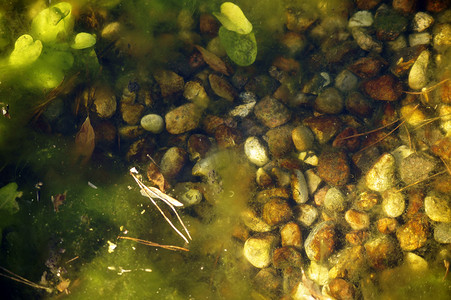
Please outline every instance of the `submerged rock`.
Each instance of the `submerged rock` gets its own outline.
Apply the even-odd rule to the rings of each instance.
[[[408,84],[411,89],[417,90],[425,87],[428,82],[427,70],[429,62],[430,54],[428,50],[424,50],[418,57],[410,70],[408,80]]]
[[[382,194],[382,208],[385,214],[389,217],[395,218],[399,216],[404,212],[405,208],[405,203],[404,194],[401,192],[396,191],[394,188],[386,190]]]
[[[299,225],[294,222],[289,222],[282,227],[280,231],[281,238],[281,242],[282,246],[292,246],[296,248],[301,249],[303,240],[302,239],[302,234]]]
[[[264,268],[270,265],[272,257],[272,253],[277,242],[277,238],[272,234],[257,234],[247,239],[244,245],[244,255],[247,260],[254,266],[258,268]]]
[[[200,121],[201,116],[201,112],[195,104],[191,103],[187,103],[172,110],[168,112],[165,116],[166,129],[169,133],[174,134],[180,134],[197,128]]]
[[[297,203],[304,203],[308,201],[309,193],[306,180],[302,172],[298,170],[294,170],[294,172],[291,177],[291,189],[293,194],[293,198],[296,202]]]
[[[336,245],[336,239],[335,226],[332,222],[328,221],[324,221],[316,225],[310,232],[304,244],[305,250],[307,255],[310,260],[316,261],[320,261],[328,258],[332,254],[335,249]]]
[[[290,120],[291,116],[291,112],[279,101],[274,98],[267,96],[261,100],[256,104],[254,108],[254,112],[257,118],[265,125],[270,128],[273,128],[284,124]]]
[[[286,222],[291,219],[292,215],[292,211],[290,207],[287,202],[283,199],[279,198],[273,198],[267,203],[263,206],[262,217],[265,222],[271,226],[280,224]]]
[[[162,132],[164,129],[164,122],[163,118],[159,115],[155,114],[149,114],[142,117],[140,123],[144,130],[157,134]]]
[[[432,221],[450,223],[451,221],[451,201],[449,195],[447,195],[431,191],[425,198],[424,204],[425,213]]]
[[[259,139],[256,137],[250,137],[248,138],[247,138],[244,144],[244,151],[249,160],[253,163],[258,166],[262,166],[266,164],[269,160],[266,149]]]
[[[365,178],[366,185],[370,190],[382,192],[394,186],[395,182],[395,158],[390,153],[386,153],[379,157],[379,158],[369,170],[366,175]]]
[[[310,129],[308,127],[300,125],[293,129],[291,133],[293,142],[296,148],[296,150],[300,151],[304,151],[309,150],[312,148],[314,141],[314,136]]]
[[[342,186],[346,184],[349,180],[350,176],[350,168],[346,154],[344,151],[338,150],[340,151],[325,151],[321,154],[319,158],[318,169],[318,175],[324,180],[328,183],[335,186]]]
[[[425,245],[427,241],[429,234],[429,224],[426,217],[422,214],[417,214],[405,224],[397,229],[396,236],[399,242],[401,249],[405,251],[412,251],[417,249]]]

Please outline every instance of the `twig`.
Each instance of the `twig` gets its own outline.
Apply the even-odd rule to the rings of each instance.
[[[123,236],[119,236],[116,238],[121,239],[122,239],[134,241],[138,243],[150,246],[158,247],[163,248],[169,250],[175,251],[179,250],[181,251],[185,251],[189,252],[189,249],[172,245],[163,245],[149,241],[135,238]]]
[[[0,276],[2,276],[13,280],[38,289],[43,289],[47,291],[48,293],[52,293],[53,291],[53,289],[49,287],[43,286],[35,283],[31,281],[12,272],[5,268],[0,266],[0,270],[1,270],[9,274],[11,275],[9,275],[0,273]]]

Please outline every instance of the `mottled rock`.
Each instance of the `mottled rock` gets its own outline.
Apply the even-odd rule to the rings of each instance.
[[[125,140],[131,140],[136,138],[143,134],[144,134],[145,130],[140,126],[136,125],[128,125],[126,126],[120,127],[118,131],[120,137]]]
[[[292,175],[291,176],[291,187],[293,198],[296,202],[300,204],[304,203],[308,201],[309,193],[306,180],[302,172],[298,170],[294,170]]]
[[[395,218],[399,216],[404,212],[405,208],[405,200],[404,195],[402,192],[398,192],[395,188],[390,188],[392,189],[385,190],[382,194],[382,209],[387,216],[390,217]]]
[[[425,197],[424,204],[425,212],[428,217],[432,220],[437,222],[441,222],[450,223],[451,221],[451,201],[449,195],[439,193],[432,191]]]
[[[414,12],[415,12],[417,4],[417,0],[393,0],[392,4],[394,9],[404,14],[410,14]]]
[[[377,270],[383,270],[387,268],[392,268],[396,263],[400,257],[401,257],[402,253],[394,240],[390,236],[384,235],[375,238],[365,243],[364,245],[369,265]]]
[[[265,125],[270,128],[273,128],[285,124],[289,120],[291,116],[291,112],[279,101],[274,98],[267,96],[261,100],[256,104],[254,108],[254,112],[257,118]]]
[[[399,112],[401,116],[406,122],[408,124],[415,127],[423,123],[426,119],[427,118],[422,108],[415,104],[411,103],[405,105],[400,108]]]
[[[314,105],[315,110],[321,113],[328,114],[338,114],[343,110],[344,106],[344,100],[340,92],[335,88],[331,87],[326,89],[322,92],[321,92],[315,100]]]
[[[210,100],[204,88],[200,82],[194,81],[190,81],[185,84],[184,89],[183,96],[195,104],[199,107],[203,108],[207,108],[210,102]]]
[[[281,238],[281,242],[282,246],[292,246],[298,249],[302,248],[303,239],[302,241],[302,234],[299,225],[293,222],[289,222],[282,227],[280,231]]]
[[[349,66],[348,67],[349,70],[361,78],[365,79],[370,78],[377,76],[380,72],[387,64],[387,63],[380,58],[371,56],[366,56],[359,59]]]
[[[345,212],[345,219],[346,221],[350,226],[353,230],[360,230],[368,228],[370,223],[369,215],[367,213],[358,211],[359,210],[351,209]]]
[[[346,154],[344,151],[339,150],[337,151],[325,151],[320,155],[319,160],[318,167],[317,171],[319,176],[325,181],[330,184],[334,186],[342,186],[346,184],[349,180],[350,176],[350,168]]]
[[[355,206],[358,210],[367,211],[371,210],[379,201],[379,197],[377,193],[371,192],[367,192],[367,191],[359,194],[356,203],[355,201]]]
[[[355,2],[357,7],[361,10],[370,10],[376,7],[381,1],[382,0],[356,0]]]
[[[258,268],[264,268],[270,265],[272,256],[273,249],[277,242],[277,238],[271,234],[257,234],[247,239],[244,245],[244,255],[249,262],[254,266]]]
[[[161,171],[164,176],[168,178],[175,178],[179,173],[185,164],[187,160],[187,152],[183,148],[175,147],[171,147],[166,151],[161,160],[160,165]]]
[[[428,178],[429,174],[435,170],[436,162],[432,158],[428,158],[424,155],[418,152],[416,152],[403,159],[402,159],[399,165],[399,173],[401,180],[407,184],[411,184],[415,182],[423,180]]]
[[[426,0],[426,10],[430,12],[434,12],[435,13],[440,12],[449,7],[449,1],[447,0]]]
[[[245,225],[251,230],[257,232],[268,232],[272,230],[272,226],[269,225],[259,217],[255,211],[251,209],[246,209],[241,212],[241,217]]]
[[[270,175],[262,168],[258,168],[256,174],[256,180],[257,184],[261,187],[268,187],[273,184],[273,181]]]
[[[449,244],[451,243],[451,223],[439,223],[435,225],[434,230],[434,240],[440,243]]]
[[[434,22],[434,18],[430,15],[424,12],[417,12],[414,17],[412,22],[412,26],[414,31],[421,32],[425,30],[430,27],[433,23]]]
[[[369,34],[366,32],[368,31],[363,28],[359,27],[353,27],[351,30],[352,35],[354,39],[362,50],[376,52],[374,53],[378,53],[382,52],[382,44],[381,42],[376,40]]]
[[[436,51],[440,53],[444,53],[451,45],[451,24],[449,23],[445,23],[443,24],[438,24],[434,27],[433,34],[434,32],[433,39],[433,47]]]
[[[402,226],[398,228],[396,232],[396,236],[400,245],[401,249],[405,251],[412,251],[418,249],[426,244],[429,233],[429,224],[426,217],[422,214],[418,214],[409,220]]]
[[[375,79],[370,80],[363,83],[363,88],[366,93],[372,98],[376,100],[391,101],[396,101],[402,94],[403,89],[400,81],[392,75],[384,75]]]
[[[129,125],[135,125],[139,123],[145,108],[142,104],[136,103],[121,103],[120,106],[120,110],[122,117],[123,120]]]
[[[142,117],[140,123],[144,130],[157,134],[162,132],[165,126],[164,127],[164,122],[163,118],[159,115],[155,114],[149,114]]]
[[[256,137],[250,137],[248,138],[247,138],[244,144],[244,150],[245,154],[251,162],[258,166],[262,166],[266,164],[269,160],[266,149],[260,140]]]
[[[398,226],[398,223],[395,218],[382,218],[378,220],[376,224],[379,231],[380,232],[384,234],[389,234],[394,232]]]
[[[300,125],[293,129],[291,133],[294,146],[295,146],[298,151],[304,151],[309,150],[312,148],[314,140],[314,136],[312,132],[308,127]]]
[[[318,217],[319,213],[317,208],[311,205],[307,204],[303,204],[298,206],[297,207],[297,221],[298,221],[303,225],[307,227],[311,226],[315,221]]]
[[[316,21],[317,17],[301,9],[290,8],[285,11],[286,17],[286,25],[288,30],[296,32],[303,32],[306,30]]]
[[[356,298],[357,293],[356,288],[353,284],[341,278],[335,278],[330,281],[327,286],[329,290],[331,296],[337,299],[343,300],[347,299],[351,300]]]
[[[332,144],[333,147],[342,148],[344,148],[352,152],[356,151],[360,145],[360,141],[358,137],[358,132],[355,128],[351,127],[347,127],[339,134],[337,136],[334,140]]]
[[[280,224],[286,222],[292,218],[292,211],[289,205],[284,199],[280,198],[273,198],[263,206],[262,217],[265,222],[271,226]]]
[[[175,73],[171,71],[167,70],[160,70],[154,73],[154,75],[155,79],[159,85],[160,87],[161,93],[163,97],[166,97],[176,93],[182,92],[184,88],[184,78]]]
[[[305,172],[304,174],[305,176],[309,192],[310,195],[313,195],[316,191],[318,187],[321,183],[322,182],[321,178],[317,175],[314,169],[310,169],[306,171]]]
[[[201,112],[195,104],[191,103],[187,103],[176,108],[168,112],[165,116],[166,129],[169,133],[174,134],[179,134],[184,133],[197,128],[200,121],[201,116]]]
[[[276,187],[278,188],[273,188],[265,190],[259,192],[256,197],[256,201],[259,203],[265,203],[269,202],[269,200],[275,197],[286,199],[290,199],[291,193],[286,188]]]
[[[272,156],[278,158],[276,157],[281,157],[289,153],[293,150],[293,144],[291,132],[292,132],[292,126],[288,125],[274,128],[267,131],[265,135],[265,139],[268,145],[269,150]]]
[[[328,258],[332,254],[335,249],[336,245],[336,239],[335,226],[332,222],[328,221],[324,221],[316,225],[310,232],[304,244],[305,250],[307,255],[310,260],[316,261],[320,261]]]
[[[231,84],[228,82],[223,78],[215,74],[210,74],[208,78],[209,80],[210,85],[215,94],[223,98],[233,102],[237,95],[237,93]]]
[[[299,251],[292,247],[282,247],[274,250],[272,259],[273,265],[275,268],[280,269],[284,269],[290,267],[298,267],[298,268],[302,267],[303,263],[302,255]]]
[[[328,210],[332,212],[340,212],[344,210],[346,206],[346,199],[343,193],[338,189],[334,187],[331,187],[327,192],[325,196],[324,203],[324,207]]]
[[[329,271],[329,277],[333,279],[339,277],[348,279],[354,281],[359,279],[361,273],[365,271],[367,267],[364,247],[360,245],[356,246],[350,247],[344,249],[339,252],[330,259],[334,265]]]
[[[362,95],[361,93],[357,92],[352,92],[346,97],[345,104],[346,109],[352,114],[362,117],[366,117],[370,116],[373,111],[373,106],[372,101]]]
[[[211,147],[211,143],[208,137],[202,134],[193,134],[188,138],[187,145],[187,150],[189,154],[191,160],[195,160],[205,158],[206,154],[207,154]]]
[[[274,268],[264,268],[259,271],[254,278],[254,282],[256,287],[260,290],[266,292],[264,293],[277,294],[281,288],[282,284],[282,280],[280,276]]]
[[[408,19],[395,11],[387,8],[382,9],[378,9],[375,16],[374,22],[374,26],[376,30],[376,35],[379,40],[386,41],[392,41],[396,39],[402,32],[406,30],[408,23]]]
[[[369,237],[369,232],[364,230],[361,230],[357,231],[352,231],[346,234],[345,239],[346,237],[346,240],[350,245],[355,246],[362,245]]]
[[[334,136],[338,133],[342,126],[342,123],[338,117],[332,116],[323,115],[316,117],[309,117],[303,120],[304,125],[308,126],[312,131],[314,133],[316,138],[320,144],[325,144]]]
[[[408,39],[410,47],[413,47],[423,45],[429,45],[432,40],[432,37],[430,33],[428,32],[421,32],[423,33],[418,33],[410,34],[408,37]]]
[[[408,80],[408,84],[411,89],[418,90],[426,86],[428,82],[427,70],[430,58],[430,54],[428,50],[424,50],[418,57],[410,70]]]
[[[350,18],[348,23],[348,27],[352,28],[353,27],[368,27],[372,25],[374,20],[371,12],[364,10],[360,11],[358,11]]]
[[[101,85],[96,87],[94,95],[93,109],[100,118],[107,119],[113,116],[116,111],[117,107],[117,103],[116,98],[112,90],[106,86]]]
[[[242,141],[242,136],[241,132],[237,129],[232,127],[230,127],[224,124],[220,124],[216,129],[214,133],[214,136],[218,147],[222,149],[234,147],[238,146]]]
[[[388,153],[384,153],[373,165],[368,171],[365,177],[366,185],[370,190],[382,192],[392,187],[395,183],[395,159],[392,155]]]

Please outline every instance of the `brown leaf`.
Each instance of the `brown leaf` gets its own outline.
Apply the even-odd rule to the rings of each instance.
[[[156,186],[163,192],[169,187],[169,183],[165,180],[164,176],[159,169],[157,165],[153,162],[151,162],[148,167],[147,172],[147,176],[152,185]]]
[[[89,160],[92,154],[95,147],[95,134],[93,128],[91,124],[88,116],[82,125],[79,131],[76,135],[75,140],[75,145],[74,162],[79,162],[79,160],[81,164],[86,164]]]
[[[224,62],[219,57],[207,50],[202,47],[195,45],[196,49],[202,54],[204,60],[213,70],[221,73],[228,76],[230,73],[228,68]]]
[[[56,194],[55,196],[51,196],[51,200],[53,204],[54,208],[54,211],[57,212],[59,211],[59,206],[61,206],[64,202],[66,199],[67,191],[66,191],[62,194]]]

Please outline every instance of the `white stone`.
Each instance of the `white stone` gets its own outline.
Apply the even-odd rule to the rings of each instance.
[[[434,21],[434,18],[430,15],[424,12],[417,12],[414,17],[413,22],[413,30],[419,32],[421,32],[425,30],[431,26]]]
[[[391,189],[390,190],[386,190],[382,195],[383,200],[382,201],[382,208],[385,214],[389,217],[394,218],[398,217],[404,212],[405,208],[405,202],[404,195],[400,192],[395,191],[397,190]]]
[[[319,214],[317,208],[311,205],[307,204],[303,204],[298,206],[299,210],[299,213],[297,219],[301,224],[307,227],[311,226],[317,218]]]
[[[425,87],[428,82],[427,74],[427,70],[429,62],[430,54],[428,50],[424,50],[418,57],[411,69],[409,73],[408,80],[408,84],[411,89],[418,90]]]
[[[247,138],[244,145],[244,151],[246,156],[248,157],[249,161],[260,167],[266,164],[269,160],[266,149],[261,142],[257,137],[252,136],[252,137]]]
[[[354,14],[350,19],[348,23],[348,27],[368,27],[372,25],[374,20],[371,12],[365,10],[363,11],[359,11]]]
[[[310,169],[306,171],[305,171],[304,175],[305,175],[310,196],[311,194],[312,196],[317,189],[320,184],[321,184],[322,180],[315,172],[314,169]]]
[[[343,193],[338,189],[334,187],[331,187],[327,192],[325,196],[324,203],[325,208],[332,212],[337,211],[343,211],[345,208],[345,197]]]
[[[435,192],[431,192],[425,197],[424,204],[425,212],[428,217],[433,221],[451,223],[451,203],[449,195],[439,194]]]
[[[141,118],[140,125],[147,131],[157,134],[162,132],[164,128],[164,121],[162,117],[156,114],[148,114]]]
[[[395,185],[395,158],[389,153],[384,153],[374,164],[367,173],[365,177],[366,186],[371,190],[375,191],[382,192],[390,188]]]
[[[401,145],[391,152],[391,153],[395,159],[397,165],[399,166],[402,160],[414,153],[414,152],[412,149],[405,145]]]
[[[272,254],[275,245],[277,241],[276,237],[270,234],[259,234],[254,236],[247,239],[244,245],[244,255],[249,262],[254,266],[258,268],[264,268],[269,266],[271,262]]]
[[[424,33],[417,33],[411,34],[408,36],[409,44],[412,47],[420,45],[427,45],[431,43],[432,38],[431,34],[427,32],[422,32]]]
[[[308,191],[307,183],[304,176],[302,172],[298,170],[295,170],[293,176],[292,174],[291,182],[291,186],[293,197],[293,198],[296,202],[297,203],[304,203],[308,201],[309,192]]]

